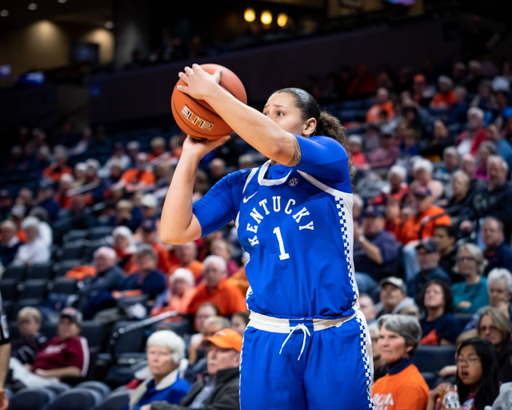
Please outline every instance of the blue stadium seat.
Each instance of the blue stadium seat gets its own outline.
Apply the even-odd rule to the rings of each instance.
[[[45,297],[47,292],[47,281],[43,279],[36,279],[34,280],[28,280],[23,283],[22,289],[19,296],[20,299],[30,299],[41,298],[41,299]]]
[[[444,367],[448,365],[453,365],[455,362],[455,346],[451,345],[445,346],[438,346],[420,345],[412,358],[412,362],[418,367],[419,371],[423,373],[427,372],[436,373]]]
[[[78,285],[78,280],[76,279],[64,277],[60,277],[55,279],[50,289],[52,293],[71,294],[75,294],[78,290],[77,283]]]
[[[123,410],[128,404],[130,399],[130,395],[129,391],[125,390],[123,391],[117,391],[112,393],[105,398],[95,410]]]
[[[106,384],[99,381],[89,380],[91,381],[82,382],[75,387],[80,388],[84,388],[93,390],[101,394],[102,398],[106,396],[111,393],[111,388],[107,385]]]
[[[435,386],[438,376],[437,377],[436,373],[428,372],[422,372],[421,374],[427,383],[430,389],[432,390]]]
[[[81,259],[86,243],[84,240],[79,240],[69,243],[69,242],[64,244],[60,257],[61,261],[72,259]]]
[[[88,230],[84,229],[82,230],[72,230],[67,233],[64,237],[64,241],[67,242],[73,242],[77,240],[82,240],[87,238],[88,234]]]
[[[460,329],[463,330],[467,324],[472,318],[474,314],[472,313],[454,313],[454,316],[459,320],[460,324]]]
[[[17,281],[14,279],[2,279],[0,282],[0,292],[4,301],[8,300],[12,300],[16,299],[18,291],[17,290]]]
[[[9,410],[43,410],[47,409],[50,404],[55,400],[56,395],[54,392],[41,388],[26,388],[17,392],[14,396],[10,401]]]
[[[43,264],[37,264],[29,265],[27,269],[27,279],[30,280],[34,279],[47,280],[52,277],[52,263],[45,263]]]
[[[364,108],[364,100],[346,100],[341,103],[341,108],[345,110],[358,110]]]
[[[50,391],[52,392],[57,396],[64,392],[68,390],[72,387],[64,383],[57,383],[46,387],[45,389]]]
[[[40,306],[44,303],[44,299],[42,298],[30,298],[26,299],[19,299],[16,304],[12,312],[13,315],[16,315],[23,308],[28,306],[32,307],[36,307]]]
[[[55,277],[57,278],[65,276],[66,272],[67,272],[75,267],[80,265],[82,264],[81,259],[69,259],[56,264],[55,265]]]
[[[82,388],[73,388],[60,394],[53,402],[50,406],[48,410],[67,410],[71,409],[76,410],[90,410],[95,408],[101,402],[102,398],[100,394],[93,390]],[[69,403],[73,403],[72,407]]]
[[[114,228],[113,227],[105,226],[98,226],[100,227],[96,227],[89,229],[89,239],[92,241],[99,239],[104,238],[112,234],[112,232]]]
[[[89,321],[83,321],[82,326],[81,335],[85,337],[87,340],[91,351],[100,351],[101,345],[103,338],[103,326],[99,323],[95,321],[91,320]]]
[[[118,338],[115,346],[114,353],[116,357],[123,353],[137,352],[141,352],[143,349],[145,330],[142,328],[122,335]],[[125,327],[130,324],[135,322],[127,321],[121,321],[115,323],[113,329],[113,333],[122,327]]]
[[[2,279],[13,279],[17,281],[23,281],[25,278],[26,271],[26,267],[25,265],[21,266],[14,266],[12,265],[7,267],[2,276]]]

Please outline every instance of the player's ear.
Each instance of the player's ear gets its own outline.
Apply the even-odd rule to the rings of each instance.
[[[307,138],[308,138],[314,135],[316,129],[317,123],[316,119],[312,117],[305,121],[303,125],[303,135]]]

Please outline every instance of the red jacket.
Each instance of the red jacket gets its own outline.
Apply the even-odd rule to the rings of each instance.
[[[486,135],[485,131],[482,127],[478,132],[477,136],[472,139],[471,144],[471,155],[476,156],[478,151],[478,148],[482,142],[486,140]],[[463,131],[457,138],[456,144],[457,146],[467,137],[468,133],[468,131]]]

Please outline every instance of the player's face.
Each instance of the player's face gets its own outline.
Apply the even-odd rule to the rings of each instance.
[[[290,94],[282,92],[274,94],[269,98],[263,110],[263,114],[269,118],[286,131],[294,134],[304,136],[304,122],[302,118],[302,114],[300,110],[296,105],[294,97]]]

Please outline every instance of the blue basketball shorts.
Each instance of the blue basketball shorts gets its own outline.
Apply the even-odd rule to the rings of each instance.
[[[339,320],[305,319],[295,320],[279,319],[252,313],[250,322],[245,331],[240,366],[240,400],[241,410],[267,410],[276,409],[311,410],[315,409],[348,410],[366,410],[374,408],[372,400],[373,366],[370,337],[364,315],[359,311],[353,316]]]

